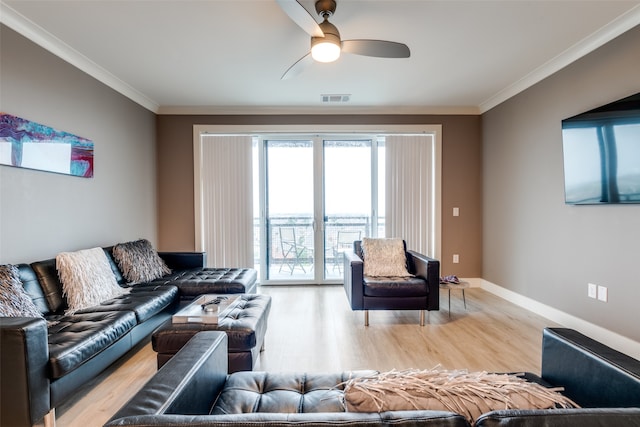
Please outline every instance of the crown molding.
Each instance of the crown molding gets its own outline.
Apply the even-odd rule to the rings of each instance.
[[[157,113],[159,105],[103,68],[44,29],[22,15],[0,0],[0,22],[55,55],[116,91],[152,112]]]
[[[605,26],[588,36],[546,63],[529,73],[525,76],[511,85],[500,91],[479,105],[479,110],[481,114],[491,109],[548,77],[610,41],[640,24],[640,6],[639,4]]]
[[[255,107],[229,106],[225,107],[215,106],[168,106],[159,108],[157,114],[162,115],[479,115],[480,111],[476,106],[444,107],[397,106],[373,107],[332,107]]]

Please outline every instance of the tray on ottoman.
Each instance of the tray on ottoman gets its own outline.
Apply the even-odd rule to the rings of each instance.
[[[237,299],[230,304],[225,311],[218,316],[217,323],[191,322],[179,323],[169,320],[152,334],[152,349],[157,352],[158,369],[178,352],[196,333],[203,331],[222,331],[227,333],[228,339],[229,373],[252,370],[257,362],[259,354],[263,347],[271,301],[271,296],[259,294],[233,294],[224,296]],[[222,295],[211,295],[212,299]]]
[[[223,317],[232,309],[239,298],[238,295],[201,295],[188,305],[180,310],[172,316],[172,323],[196,323],[217,324],[219,317]]]

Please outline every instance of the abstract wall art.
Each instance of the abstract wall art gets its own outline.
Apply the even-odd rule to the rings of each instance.
[[[6,165],[16,167],[46,171],[88,178],[93,177],[93,157],[94,145],[92,141],[72,134],[5,113],[0,113],[0,165]]]

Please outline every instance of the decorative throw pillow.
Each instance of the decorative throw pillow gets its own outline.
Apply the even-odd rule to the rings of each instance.
[[[68,306],[67,315],[79,310],[97,305],[104,301],[128,293],[118,285],[107,258],[102,248],[98,247],[74,252],[66,252],[58,254],[56,258],[56,266],[60,280],[63,286],[63,294],[67,300]]]
[[[13,265],[0,265],[0,317],[33,317],[44,318],[24,289],[21,281],[19,277],[19,271],[17,267]]]
[[[118,244],[113,247],[113,256],[127,281],[133,284],[151,281],[171,273],[171,271],[160,257],[149,241],[145,239]]]
[[[344,398],[347,411],[354,412],[377,412],[403,410],[438,410],[455,412],[465,416],[472,425],[479,416],[486,412],[501,409],[533,409],[566,408],[579,407],[576,403],[559,393],[563,388],[547,388],[514,375],[478,372],[432,370],[418,370],[394,371],[396,370],[367,377],[350,379],[345,385]]]
[[[364,276],[395,277],[406,277],[412,275],[407,271],[406,262],[406,257],[403,240],[399,238],[362,238],[362,248],[364,255]]]

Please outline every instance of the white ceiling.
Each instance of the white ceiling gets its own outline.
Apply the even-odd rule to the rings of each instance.
[[[271,0],[1,0],[0,21],[156,113],[322,113],[357,112],[384,113],[482,113],[640,23],[640,1],[603,0],[340,0],[331,22],[339,28],[343,39],[361,38],[382,39],[405,43],[412,49],[410,59],[383,59],[344,54],[336,63],[318,64],[292,79],[279,80],[288,67],[309,51],[309,37]],[[350,94],[349,103],[322,104],[320,94]],[[299,0],[315,17],[314,0]]]

